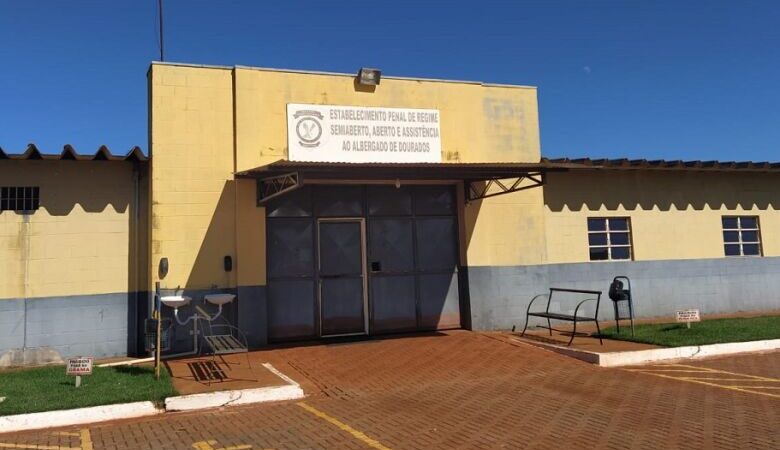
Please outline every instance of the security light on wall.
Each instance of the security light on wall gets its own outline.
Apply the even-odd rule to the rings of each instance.
[[[357,80],[359,84],[364,85],[371,86],[375,86],[380,84],[381,75],[381,71],[379,69],[371,68],[361,68],[357,75]]]

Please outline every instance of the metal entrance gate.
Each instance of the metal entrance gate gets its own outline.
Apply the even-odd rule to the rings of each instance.
[[[396,187],[385,185],[318,185],[302,187],[267,204],[267,234],[269,339],[276,341],[313,338],[321,336],[368,333],[375,334],[408,331],[456,328],[461,327],[458,275],[457,213],[454,188],[450,185],[425,185]]]

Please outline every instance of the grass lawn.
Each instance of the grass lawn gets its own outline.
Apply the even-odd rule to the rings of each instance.
[[[65,366],[50,366],[35,368],[0,371],[0,397],[7,397],[0,404],[0,416],[7,415],[55,410],[140,401],[162,402],[165,398],[176,394],[167,371],[162,367],[160,380],[155,380],[153,368],[133,366],[95,367],[92,376],[82,376],[81,387],[75,389],[75,377],[65,375]]]
[[[631,337],[630,326],[621,326],[621,331],[619,335],[614,327],[603,329],[602,335],[606,338],[631,341],[669,347],[723,343],[773,339],[780,339],[780,316],[762,316],[760,317],[715,319],[707,320],[697,323],[692,323],[689,330],[684,323],[643,324],[635,325],[635,336]]]

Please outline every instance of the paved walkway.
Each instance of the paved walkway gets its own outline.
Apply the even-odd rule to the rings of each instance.
[[[200,450],[279,449],[552,449],[571,448],[594,449],[780,449],[780,398],[682,379],[670,371],[667,378],[644,370],[600,368],[522,343],[510,343],[504,335],[455,332],[442,335],[397,338],[339,345],[322,345],[264,351],[271,364],[300,382],[309,397],[302,402],[291,402],[167,416],[90,426],[84,430],[62,430],[70,435],[34,432],[0,436],[0,448],[73,449],[196,449]],[[691,363],[695,367],[762,377],[765,384],[780,381],[780,352]]]

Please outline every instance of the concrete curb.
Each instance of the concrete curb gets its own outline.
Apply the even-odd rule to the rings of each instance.
[[[158,408],[150,401],[108,405],[74,409],[43,412],[5,416],[0,416],[0,433],[16,432],[20,431],[95,423],[113,420],[135,418],[160,414],[165,411]]]
[[[88,424],[113,420],[137,418],[176,411],[190,411],[237,405],[289,400],[304,398],[305,394],[297,382],[275,369],[271,364],[266,363],[262,365],[287,383],[283,385],[250,389],[234,390],[170,397],[165,399],[165,409],[159,408],[149,401],[91,407],[6,416],[0,416],[0,433],[4,433]]]
[[[617,367],[678,360],[693,359],[699,359],[717,356],[768,351],[780,349],[780,339],[731,343],[705,345],[618,352],[600,353],[574,349],[530,340],[521,340],[517,338],[510,338],[516,341],[543,348],[602,367]]]
[[[250,389],[221,391],[216,392],[170,397],[165,400],[166,411],[188,411],[238,405],[299,399],[305,397],[304,393],[299,384],[273,367],[270,363],[263,363],[265,368],[276,375],[286,383],[285,385]]]
[[[284,386],[268,387],[252,389],[221,391],[209,393],[187,395],[167,398],[165,402],[166,411],[189,411],[237,405],[297,399],[305,397],[303,391],[299,386],[285,385]]]

